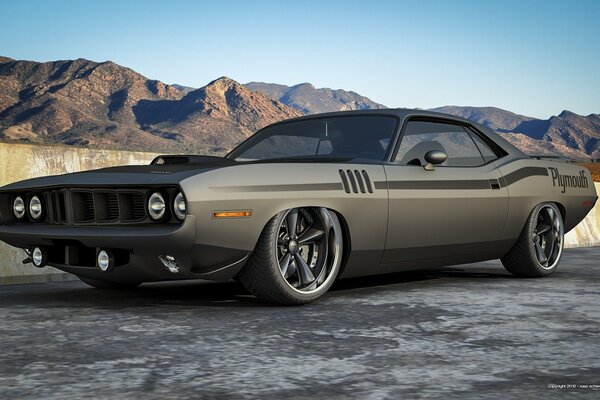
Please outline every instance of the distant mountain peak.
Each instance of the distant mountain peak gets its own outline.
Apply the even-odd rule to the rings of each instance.
[[[317,89],[312,84],[307,82],[289,86],[278,84],[258,82],[250,82],[244,85],[254,91],[260,92],[270,97],[298,110],[304,114],[310,114],[337,111],[386,108],[384,105],[377,103],[366,97],[362,96],[355,92],[339,89],[321,88]]]
[[[577,114],[568,110],[563,110],[558,116],[558,117],[563,119],[571,117],[579,117],[581,116]]]
[[[304,88],[309,89],[316,90],[315,86],[313,84],[306,82],[298,84],[297,84],[290,87],[292,89],[297,89]]]
[[[238,82],[226,76],[222,76],[210,82],[205,86],[220,85],[240,85]]]

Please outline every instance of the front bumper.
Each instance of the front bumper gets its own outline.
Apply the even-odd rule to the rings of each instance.
[[[51,247],[56,245],[62,241],[77,242],[86,247],[95,248],[112,248],[128,250],[135,254],[156,255],[190,251],[194,243],[196,231],[196,220],[194,216],[188,215],[182,225],[133,226],[129,227],[119,226],[71,226],[36,224],[30,224],[0,225],[0,240],[16,247],[27,248],[34,246],[42,246]]]
[[[143,282],[180,279],[200,279],[227,280],[234,276],[243,266],[248,255],[245,251],[203,245],[195,242],[196,236],[196,218],[189,214],[181,225],[131,226],[68,226],[39,224],[7,225],[0,225],[0,240],[19,248],[30,249],[37,246],[49,249],[54,257],[49,257],[48,264],[64,271],[95,279],[118,282]],[[102,272],[95,265],[94,252],[99,248],[108,249],[125,256],[122,263],[118,264],[111,272]],[[158,255],[170,255],[176,258],[180,267],[179,273],[169,272],[158,259]]]

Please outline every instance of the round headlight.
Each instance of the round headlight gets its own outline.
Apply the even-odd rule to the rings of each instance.
[[[29,212],[31,216],[34,220],[39,220],[42,214],[42,204],[38,196],[33,196],[30,201],[29,204]]]
[[[25,215],[26,209],[25,204],[22,198],[22,197],[19,196],[14,199],[13,206],[13,212],[16,218],[18,219],[22,219]]]
[[[158,192],[154,192],[150,197],[148,201],[148,210],[150,217],[154,220],[160,220],[164,216],[166,208],[164,197]]]
[[[175,198],[174,201],[173,208],[175,216],[180,220],[184,220],[186,215],[186,204],[185,199],[182,193],[180,191]]]

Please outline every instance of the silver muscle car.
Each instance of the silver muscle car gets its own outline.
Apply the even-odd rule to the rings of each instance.
[[[131,288],[143,282],[179,279],[239,280],[253,294],[270,301],[290,305],[310,302],[322,296],[336,279],[465,263],[500,258],[508,271],[522,277],[543,277],[555,271],[561,258],[564,234],[580,222],[598,199],[589,170],[566,162],[528,156],[485,127],[457,117],[417,110],[398,109],[331,113],[297,118],[270,125],[246,140],[225,157],[197,156],[160,156],[147,166],[128,166],[26,180],[0,188],[0,240],[24,250],[28,261],[39,267],[49,265],[77,275],[83,281],[97,288]]]

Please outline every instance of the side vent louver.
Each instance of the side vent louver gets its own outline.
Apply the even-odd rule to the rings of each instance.
[[[361,171],[357,170],[344,170],[340,169],[339,172],[342,182],[343,187],[346,193],[373,193],[373,187],[370,180],[368,173],[364,170]]]

